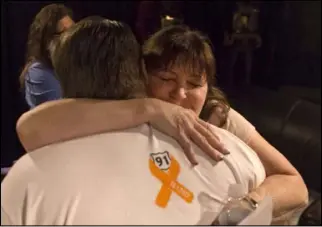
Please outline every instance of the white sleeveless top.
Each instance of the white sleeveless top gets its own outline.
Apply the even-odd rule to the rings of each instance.
[[[227,191],[230,184],[241,183],[247,192],[258,186],[265,178],[265,170],[256,154],[242,141],[227,131],[219,128],[212,127],[231,154],[226,156],[225,160],[217,163],[213,161],[198,148],[194,146],[199,165],[192,168],[179,145],[173,139],[146,125],[142,125],[138,127],[118,132],[105,133],[55,144],[44,147],[27,154],[17,161],[1,185],[1,224],[28,225],[187,225],[210,224],[222,207],[227,196]],[[207,211],[211,211],[211,220],[207,215]]]

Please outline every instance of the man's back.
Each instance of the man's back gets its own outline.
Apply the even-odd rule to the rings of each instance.
[[[107,133],[65,142],[45,147],[26,155],[17,162],[1,185],[1,199],[2,225],[5,217],[12,224],[18,224],[37,225],[41,224],[100,225],[111,225],[115,224],[132,225],[147,224],[154,225],[178,225],[182,224],[191,225],[202,223],[204,208],[211,206],[215,216],[227,197],[227,191],[230,184],[239,183],[243,184],[246,192],[259,185],[265,177],[265,171],[258,158],[246,145],[229,133],[217,128],[213,128],[231,152],[222,162],[217,163],[212,161],[196,147],[197,159],[200,164],[196,167],[192,168],[178,144],[170,138],[146,125],[119,132]]]

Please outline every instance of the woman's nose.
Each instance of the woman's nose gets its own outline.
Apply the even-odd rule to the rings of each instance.
[[[186,94],[186,89],[184,87],[180,87],[178,88],[173,91],[171,97],[172,95],[171,99],[172,98],[175,104],[180,104],[181,101],[185,99],[186,99],[187,95]]]

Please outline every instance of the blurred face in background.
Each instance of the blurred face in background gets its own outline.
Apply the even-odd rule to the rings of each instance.
[[[69,28],[76,23],[72,20],[72,18],[68,16],[63,17],[61,20],[58,21],[57,26],[57,34],[60,34]]]

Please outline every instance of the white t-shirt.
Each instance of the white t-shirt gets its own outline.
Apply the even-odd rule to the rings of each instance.
[[[247,192],[258,186],[265,179],[265,171],[257,155],[242,141],[227,131],[219,128],[212,128],[232,154],[226,156],[225,160],[217,163],[213,161],[196,146],[194,148],[199,163],[197,167],[192,168],[183,151],[176,141],[147,125],[142,125],[135,128],[121,131],[101,134],[50,145],[36,150],[25,155],[17,161],[8,174],[1,185],[1,224],[26,225],[188,225],[205,224],[205,217],[204,212],[210,209],[215,218],[227,198],[227,191],[230,184],[241,183]]]

